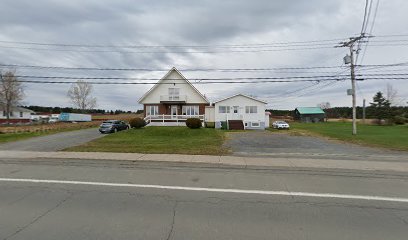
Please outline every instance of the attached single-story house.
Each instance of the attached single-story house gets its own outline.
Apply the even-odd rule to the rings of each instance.
[[[11,110],[10,114],[9,112],[9,123],[14,123],[12,124],[19,123],[27,123],[31,121],[31,116],[34,112],[32,110],[20,107],[14,107]],[[0,108],[1,113],[0,116],[0,124],[8,123],[7,122],[7,114],[5,110],[1,107]]]
[[[269,126],[269,113],[265,113],[265,107],[267,103],[261,100],[242,94],[237,94],[214,102],[214,106],[210,106],[206,107],[205,121],[210,123],[214,121],[215,128],[238,129],[264,129]]]
[[[303,122],[321,122],[325,121],[325,112],[319,107],[299,107],[295,109],[294,114],[294,119]]]
[[[205,107],[209,105],[209,102],[204,95],[199,92],[174,66],[166,75],[162,78],[146,93],[140,98],[138,102],[143,105],[144,111],[144,115],[146,122],[152,125],[185,125],[185,120],[188,118],[195,117],[199,118],[203,121],[204,119]]]

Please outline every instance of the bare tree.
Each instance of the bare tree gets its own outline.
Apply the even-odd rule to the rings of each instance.
[[[80,80],[79,79],[76,83],[72,84],[67,94],[74,106],[77,107],[82,110],[92,109],[96,107],[96,98],[92,96],[93,87],[90,83]]]
[[[391,105],[396,105],[398,101],[397,98],[398,93],[396,89],[393,88],[392,84],[388,83],[387,82],[386,89],[386,98],[390,104]]]
[[[8,125],[11,116],[13,108],[17,106],[24,96],[24,91],[23,87],[21,83],[15,75],[14,71],[9,70],[4,72],[5,73],[0,72],[0,105],[4,112],[6,116]]]
[[[316,106],[319,107],[322,109],[329,109],[331,106],[329,102],[323,102],[321,103],[320,103]]]

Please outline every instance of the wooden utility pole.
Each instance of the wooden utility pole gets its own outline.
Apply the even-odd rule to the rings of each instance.
[[[356,91],[355,76],[354,57],[354,42],[352,42],[349,47],[350,49],[350,55],[351,61],[350,65],[351,75],[352,95],[352,134],[355,135],[357,134],[356,115]]]
[[[363,122],[365,125],[366,115],[366,99],[363,99]]]
[[[356,37],[351,37],[349,41],[345,42],[341,42],[340,45],[336,46],[337,47],[349,47],[350,51],[350,68],[351,72],[352,96],[352,134],[355,135],[357,134],[356,113],[356,85],[355,81],[356,81],[355,77],[355,73],[354,52],[354,44],[365,37],[364,33],[360,36]]]

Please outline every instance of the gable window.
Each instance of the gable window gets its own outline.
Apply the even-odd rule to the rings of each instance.
[[[182,106],[182,114],[185,115],[199,115],[199,106],[197,105],[192,105],[190,106]]]
[[[249,114],[257,113],[257,106],[247,106],[245,107],[245,111],[248,115]]]
[[[180,98],[180,89],[178,88],[169,88],[168,90],[169,96],[169,100],[179,100]]]
[[[23,112],[20,112],[19,115],[21,119],[23,116]]]
[[[238,113],[239,106],[233,106],[233,113]]]
[[[219,113],[230,113],[230,106],[219,106]]]
[[[154,105],[152,106],[147,106],[146,109],[147,110],[146,113],[147,117],[149,115],[158,115],[159,113],[157,104],[156,106]]]

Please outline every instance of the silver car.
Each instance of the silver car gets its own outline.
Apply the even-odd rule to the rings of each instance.
[[[280,129],[288,129],[290,128],[289,124],[284,121],[276,121],[272,123],[273,127],[273,128]]]

